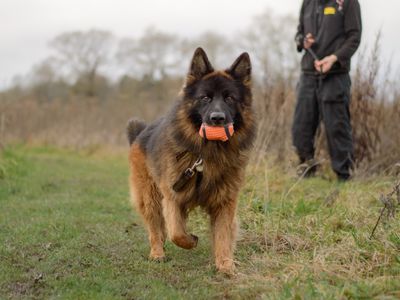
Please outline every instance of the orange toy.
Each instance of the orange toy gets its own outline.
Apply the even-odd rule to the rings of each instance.
[[[201,127],[200,128],[199,133],[202,138],[213,141],[221,141],[225,142],[226,141],[232,136],[234,132],[234,128],[232,123],[224,126],[211,126],[204,123],[203,123]]]

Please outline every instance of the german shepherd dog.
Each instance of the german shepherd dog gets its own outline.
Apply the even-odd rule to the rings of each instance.
[[[148,231],[151,250],[149,259],[160,260],[165,259],[164,244],[167,237],[178,246],[188,250],[197,246],[198,237],[187,232],[186,223],[189,211],[199,205],[210,215],[214,256],[217,270],[227,274],[234,273],[235,266],[233,256],[237,226],[236,215],[238,194],[244,180],[244,173],[255,136],[256,124],[252,108],[251,75],[251,63],[248,53],[241,54],[228,70],[215,72],[203,49],[198,48],[195,52],[179,99],[169,113],[164,117],[149,125],[137,120],[129,120],[127,131],[130,146],[130,184],[132,200],[143,219]]]

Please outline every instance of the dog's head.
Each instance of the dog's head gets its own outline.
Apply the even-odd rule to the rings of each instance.
[[[215,71],[203,49],[199,48],[194,53],[182,92],[182,99],[178,103],[174,116],[174,135],[186,148],[194,150],[201,147],[203,138],[221,141],[230,141],[229,145],[243,149],[251,147],[255,134],[255,122],[252,107],[251,76],[251,64],[249,55],[245,53],[241,54],[228,69],[221,71]],[[208,143],[212,145],[220,145],[220,143]]]
[[[208,59],[207,55],[202,48],[197,48],[194,54],[186,80],[184,91],[184,101],[190,103],[190,118],[194,125],[199,127],[203,124],[210,126],[222,126],[233,123],[236,130],[241,124],[242,117],[241,113],[246,106],[251,106],[251,62],[248,54],[244,53],[239,56],[229,69],[222,71],[215,71]]]

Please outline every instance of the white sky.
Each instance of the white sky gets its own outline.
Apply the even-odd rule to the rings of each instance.
[[[252,16],[257,15],[267,9],[271,9],[277,14],[298,14],[301,0],[249,0],[243,1],[223,0],[64,0],[0,0],[0,89],[8,85],[13,77],[17,74],[26,74],[31,67],[49,54],[47,46],[47,42],[56,35],[62,32],[73,30],[85,30],[93,28],[111,30],[116,36],[139,36],[144,29],[150,25],[165,31],[186,36],[196,35],[207,30],[213,30],[226,35],[232,35],[244,28],[250,23]],[[363,44],[371,43],[375,34],[381,27],[383,34],[383,41],[382,45],[384,56],[387,61],[392,57],[395,69],[399,68],[400,62],[398,55],[400,51],[400,0],[359,0],[362,6],[364,30]]]

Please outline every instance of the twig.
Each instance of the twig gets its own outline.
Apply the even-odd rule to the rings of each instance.
[[[372,239],[377,228],[384,213],[386,209],[386,206],[382,208],[381,211],[381,212],[376,223],[370,236],[370,239]]]
[[[371,240],[374,236],[376,230],[385,212],[387,209],[387,214],[388,218],[390,217],[394,218],[395,216],[396,210],[396,206],[400,205],[400,180],[394,187],[391,192],[386,195],[381,195],[380,199],[384,206],[381,210],[380,214],[370,236]],[[396,200],[393,199],[394,194],[395,196],[396,194]],[[397,205],[396,205],[396,201],[397,199]]]

